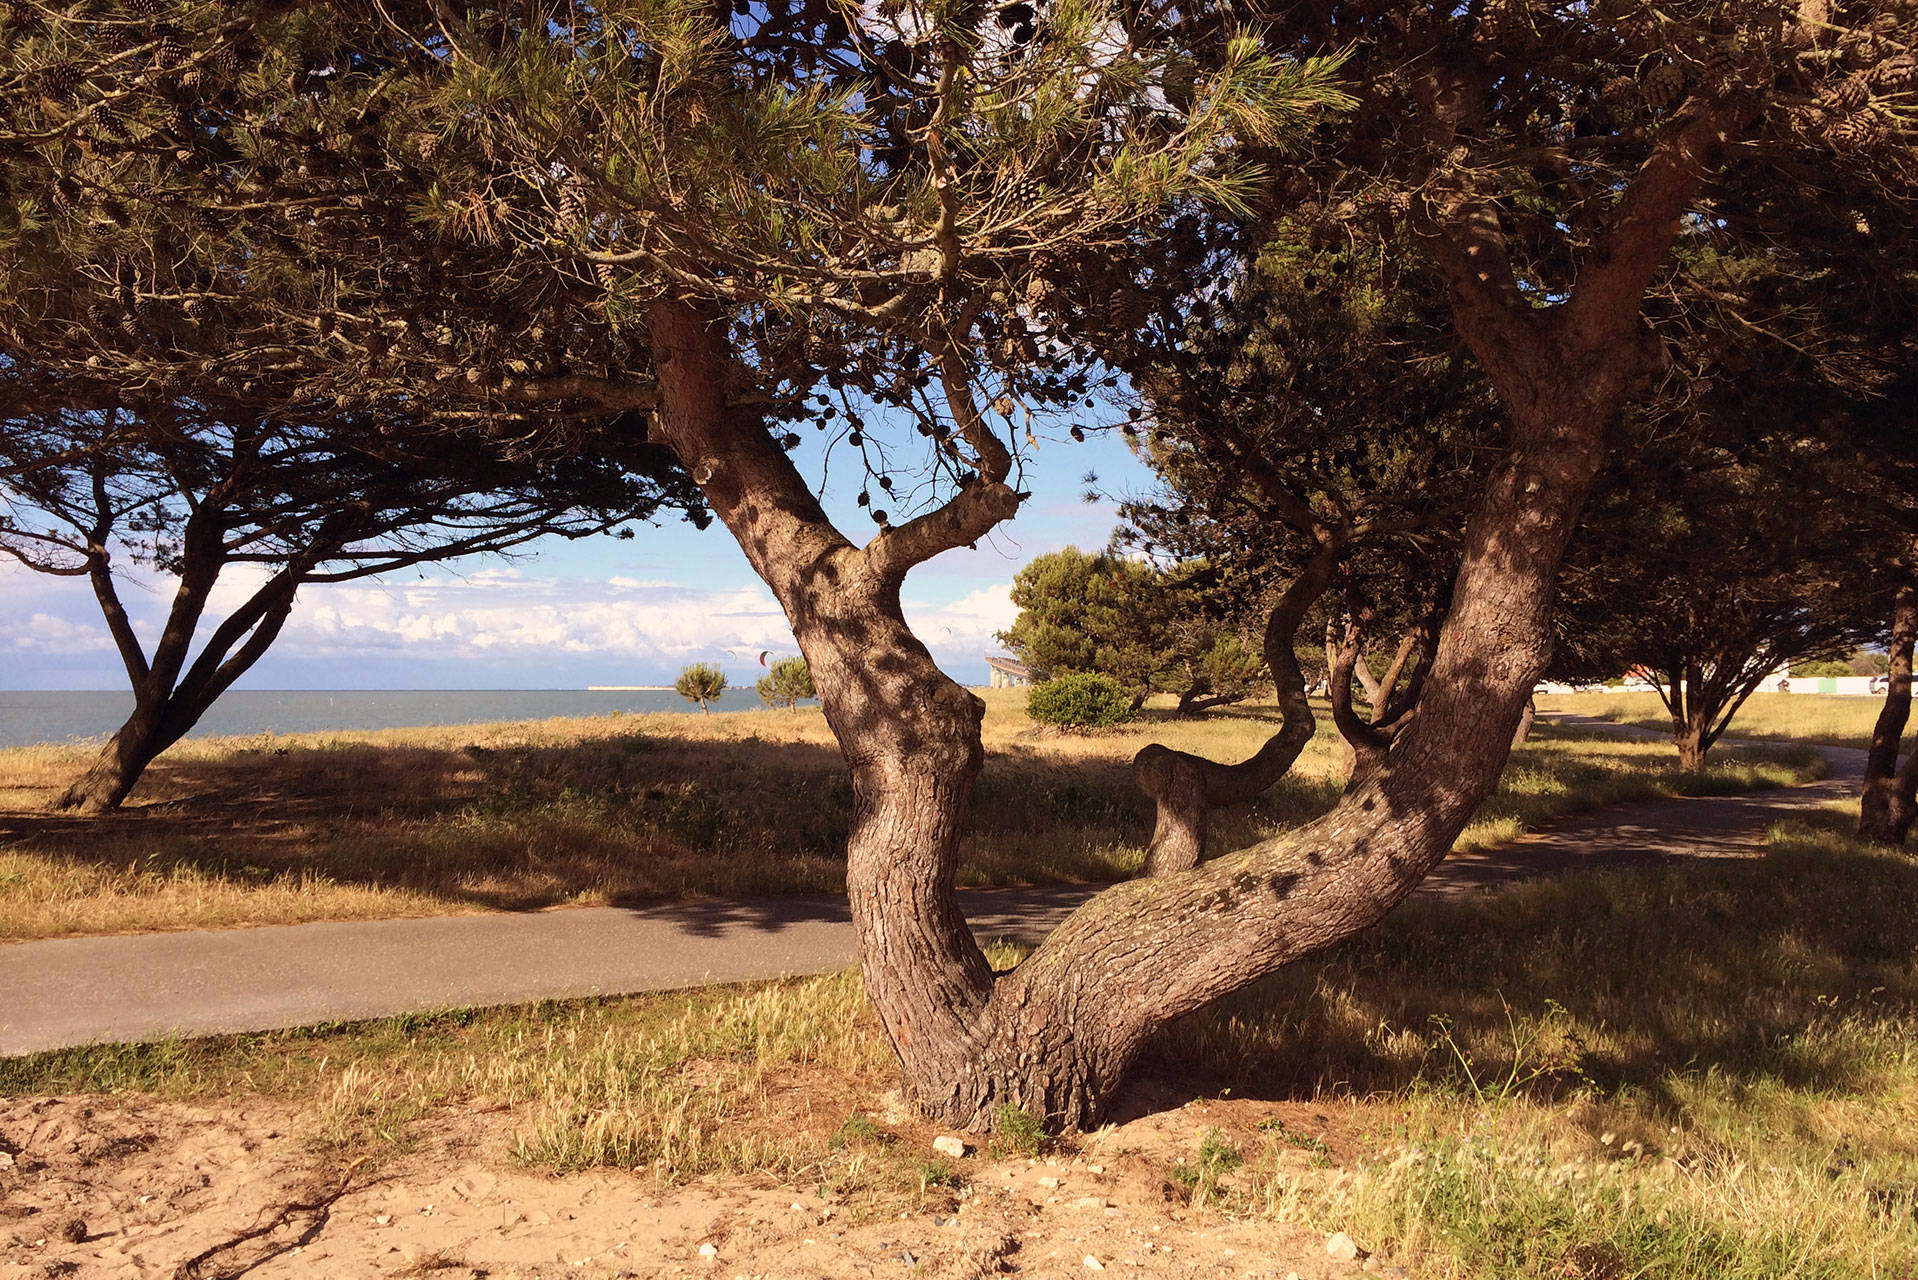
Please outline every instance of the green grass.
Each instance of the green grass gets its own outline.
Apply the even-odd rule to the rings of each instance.
[[[1283,1138],[1268,1135],[1234,1193],[1236,1208],[1348,1231],[1370,1249],[1426,1259],[1418,1275],[1468,1277],[1875,1277],[1908,1275],[1918,1256],[1918,863],[1854,845],[1832,820],[1776,833],[1767,859],[1580,877],[1518,887],[1474,901],[1409,905],[1382,927],[1164,1034],[1163,1060],[1203,1064],[1236,1091],[1369,1108],[1360,1158],[1337,1168],[1307,1161]]]
[[[837,750],[817,710],[568,721],[186,743],[158,764],[142,805],[103,820],[60,817],[19,806],[48,797],[85,759],[50,747],[0,753],[0,792],[17,806],[0,810],[0,941],[82,934],[655,901],[694,897],[842,891],[852,792]],[[1131,755],[1151,740],[1225,761],[1249,756],[1275,727],[1273,710],[1254,706],[1185,722],[1154,712],[1142,723],[1086,736],[1041,731],[1024,716],[1016,691],[991,691],[984,733],[989,756],[975,795],[959,876],[964,886],[1113,881],[1136,873],[1153,817],[1130,772]],[[1765,756],[1723,753],[1706,775],[1684,775],[1661,744],[1583,739],[1548,729],[1515,754],[1503,784],[1458,842],[1466,850],[1496,846],[1567,811],[1682,792],[1747,789],[1804,780],[1821,767],[1810,751],[1783,747]],[[1288,777],[1253,804],[1221,812],[1213,827],[1217,847],[1248,845],[1326,811],[1343,785],[1343,751],[1327,723]]]
[[[1729,736],[1763,740],[1812,742],[1863,749],[1868,748],[1872,728],[1883,706],[1882,698],[1803,694],[1762,693],[1753,695],[1737,712],[1727,732]],[[1657,694],[1649,692],[1595,692],[1580,694],[1539,696],[1538,705],[1542,711],[1569,712],[1670,733],[1671,720]]]
[[[1308,1106],[1329,1120],[1324,1136],[1291,1130],[1278,1117],[1202,1135],[1165,1176],[1208,1208],[1341,1230],[1425,1277],[1893,1280],[1918,1265],[1918,863],[1854,844],[1836,813],[1775,833],[1766,858],[1564,877],[1463,900],[1409,902],[1379,927],[1163,1032],[1142,1064],[1193,1091]],[[671,1182],[712,1172],[752,1172],[894,1202],[946,1194],[951,1177],[870,1110],[891,1079],[890,1060],[852,974],[747,987],[391,1020],[348,1027],[140,1047],[82,1049],[0,1062],[0,1092],[287,1100],[309,1108],[317,1141],[338,1153],[399,1150],[427,1125],[496,1107],[519,1160],[549,1169],[618,1164]]]

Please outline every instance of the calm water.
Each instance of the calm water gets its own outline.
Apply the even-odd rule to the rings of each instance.
[[[686,712],[697,708],[672,691],[591,692],[575,690],[367,691],[240,691],[227,692],[210,710],[190,736],[217,736],[358,730],[631,713]],[[130,694],[94,691],[0,691],[0,747],[104,737],[114,732],[132,708]],[[763,706],[753,689],[733,689],[713,707],[715,712],[752,710]]]

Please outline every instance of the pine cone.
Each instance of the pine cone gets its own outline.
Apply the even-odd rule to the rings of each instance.
[[[1633,100],[1637,94],[1637,84],[1632,78],[1625,76],[1615,76],[1605,81],[1601,89],[1601,95],[1607,101],[1617,104]]]
[[[47,97],[59,102],[71,101],[85,77],[81,66],[76,60],[62,59],[48,64],[39,71],[39,91]]]
[[[1918,59],[1910,54],[1901,54],[1879,63],[1873,70],[1873,77],[1877,83],[1893,93],[1910,90],[1918,79]]]
[[[586,197],[585,184],[577,177],[567,179],[561,187],[555,219],[555,231],[562,236],[569,235],[578,228],[584,217]]]
[[[1662,62],[1645,73],[1641,88],[1646,103],[1655,110],[1663,111],[1675,106],[1683,95],[1684,87],[1684,77],[1682,72],[1674,63]]]
[[[1882,132],[1881,123],[1876,111],[1865,110],[1838,119],[1829,130],[1828,137],[1836,148],[1851,150],[1864,149],[1878,140]]]
[[[1713,52],[1704,65],[1701,76],[1705,82],[1712,85],[1725,85],[1741,79],[1740,63],[1735,50],[1722,47]]]
[[[1005,197],[1007,204],[1012,208],[1028,212],[1037,207],[1045,198],[1045,189],[1042,183],[1032,177],[1021,177],[1013,182],[1006,190]]]
[[[132,136],[118,110],[110,104],[103,103],[96,108],[92,115],[92,120],[96,128],[102,133],[119,141],[128,142],[132,141]]]
[[[1853,74],[1838,84],[1826,90],[1819,98],[1820,105],[1838,116],[1854,112],[1866,105],[1870,98],[1869,84],[1864,74]]]

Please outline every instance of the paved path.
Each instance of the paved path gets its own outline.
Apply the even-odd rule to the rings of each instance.
[[[298,925],[40,941],[0,946],[0,1056],[80,1044],[249,1031],[433,1010],[653,990],[837,970],[856,960],[847,906],[841,897],[787,897],[670,904],[642,909],[584,908],[529,913]],[[1750,856],[1761,846],[1766,828],[1783,816],[1858,793],[1864,752],[1828,747],[1834,777],[1809,786],[1742,796],[1655,801],[1580,814],[1509,847],[1484,855],[1449,858],[1420,888],[1424,894],[1456,894],[1566,869],[1661,861],[1694,856]],[[960,901],[978,937],[1038,941],[1093,890],[1081,886],[963,892]],[[1576,717],[1556,717],[1564,726],[1637,736],[1637,732]]]

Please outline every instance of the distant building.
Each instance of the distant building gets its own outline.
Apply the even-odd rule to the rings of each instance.
[[[990,671],[990,688],[1014,688],[1027,687],[1033,683],[1033,674],[1027,666],[1011,658],[988,656],[987,661]]]

